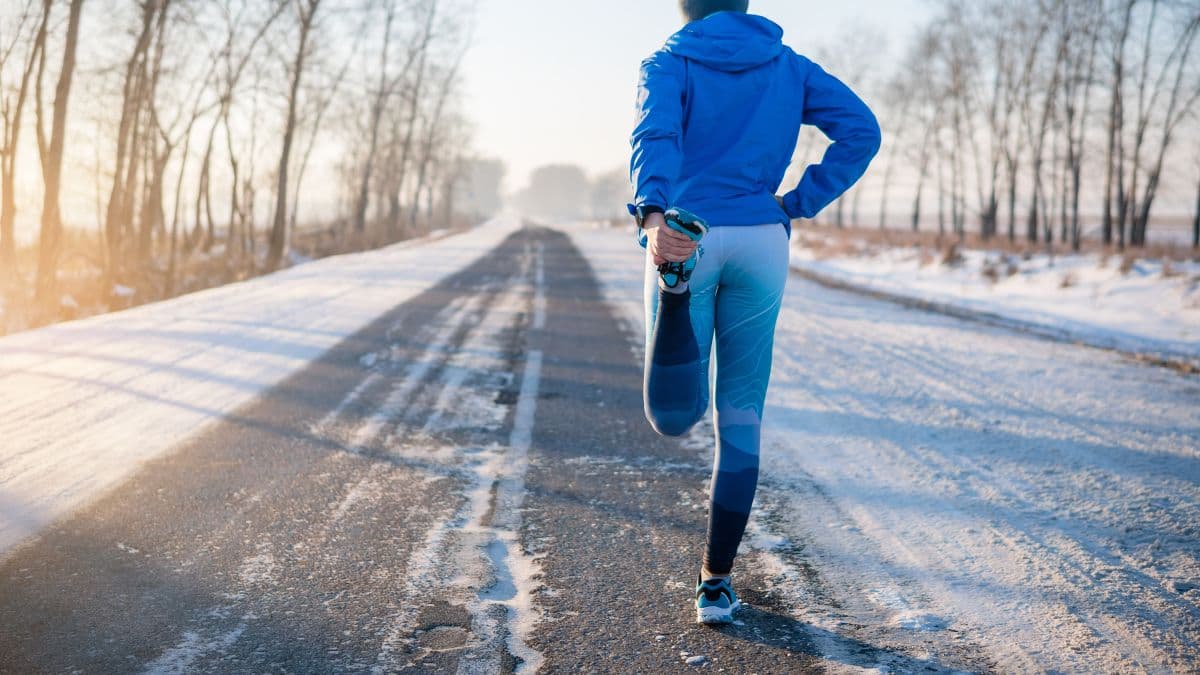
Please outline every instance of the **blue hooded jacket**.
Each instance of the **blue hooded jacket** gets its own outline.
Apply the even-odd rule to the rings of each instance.
[[[778,221],[790,229],[792,218],[812,218],[860,179],[880,147],[880,128],[868,106],[843,83],[782,43],[783,29],[766,18],[738,12],[720,12],[686,25],[641,65],[637,125],[632,137],[631,179],[637,191],[631,209],[680,207],[695,213],[713,226],[759,225]],[[783,196],[783,209],[775,199],[794,152],[802,123],[814,125],[833,141],[820,164],[808,166],[798,186]]]

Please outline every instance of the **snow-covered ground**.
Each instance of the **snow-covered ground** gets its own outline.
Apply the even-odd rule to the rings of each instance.
[[[939,648],[978,646],[999,671],[1128,672],[1194,671],[1200,650],[1200,389],[1194,377],[1134,364],[1110,354],[923,312],[792,279],[781,315],[763,438],[762,486],[741,562],[785,598],[832,670],[897,671],[923,660],[937,666]],[[283,273],[134,310],[4,338],[0,348],[0,552],[136,471],[139,465],[253,399],[388,311],[484,255],[520,225],[506,217],[462,236],[306,264]],[[506,460],[485,451],[467,477],[470,499],[462,515],[435,522],[414,557],[417,570],[433,569],[450,529],[460,527],[467,544],[482,543],[503,581],[496,594],[472,586],[471,622],[484,624],[500,605],[516,611],[518,629],[536,613],[526,604],[537,567],[514,551],[537,392],[540,352],[528,353]],[[518,285],[485,307],[481,296],[450,303],[401,379],[391,383],[367,373],[351,399],[371,387],[385,390],[379,411],[354,424],[338,417],[351,406],[349,398],[317,426],[354,447],[381,428],[440,358],[447,392],[503,367],[502,337],[531,299],[533,331],[543,322],[542,264],[530,262]],[[634,340],[642,333],[641,255],[627,230],[564,226],[600,278],[606,298]],[[490,386],[479,395],[437,394],[435,411],[419,428],[494,421],[499,411]],[[241,583],[257,585],[273,573],[269,553],[255,550],[240,568]],[[465,324],[469,310],[488,314],[452,355],[447,330]],[[499,508],[485,529],[478,508],[497,474]],[[169,657],[185,662],[197,648],[187,633]],[[342,501],[388,485],[368,475]],[[712,451],[702,428],[690,441],[700,454]],[[411,576],[415,589],[441,582],[421,571]],[[239,638],[237,622],[208,646]],[[409,618],[403,611],[392,619],[400,636]],[[501,640],[503,630],[476,631]],[[908,661],[886,661],[902,651]]]
[[[888,248],[831,256],[823,255],[821,236],[817,234],[795,237],[792,266],[824,278],[875,291],[986,314],[1090,344],[1200,363],[1200,263],[1165,263],[1140,259],[1123,271],[1121,257],[1103,257],[1096,254],[1060,256],[1037,254],[1027,258],[995,251],[964,250],[957,264],[944,264],[940,257],[914,247]],[[818,244],[807,247],[805,240]]]
[[[391,309],[480,258],[521,225],[517,217],[502,217],[469,232],[437,240],[402,244],[370,253],[323,259],[268,276],[126,311],[0,338],[0,542],[0,555],[63,514],[116,485],[139,467],[303,368],[326,351]]]
[[[857,662],[853,644],[902,645],[912,656],[937,655],[936,644],[978,645],[1002,672],[1190,672],[1196,669],[1200,622],[1200,390],[1194,378],[1129,362],[1114,355],[906,308],[793,279],[786,295],[776,340],[774,373],[765,416],[761,486],[741,565],[774,578],[774,591],[792,600],[794,616],[808,626],[830,669],[888,672],[904,665]],[[640,252],[627,231],[577,225],[566,229],[603,282],[606,298],[637,336],[642,329]]]

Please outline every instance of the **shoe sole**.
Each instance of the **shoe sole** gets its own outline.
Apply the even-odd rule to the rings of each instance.
[[[733,621],[733,613],[741,606],[739,601],[729,608],[725,608],[713,606],[697,608],[697,622],[702,624],[711,625],[718,625],[731,624]]]

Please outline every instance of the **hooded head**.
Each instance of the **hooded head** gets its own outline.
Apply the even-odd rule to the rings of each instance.
[[[723,11],[739,12],[744,13],[748,11],[749,0],[680,0],[680,5],[684,18],[689,22],[700,20],[705,18],[712,14]]]
[[[669,39],[665,46],[666,51],[702,64],[710,68],[727,72],[740,72],[758,67],[775,59],[783,50],[783,29],[766,18],[741,12],[721,11],[702,20],[691,22]],[[684,5],[697,4],[746,7],[747,2],[722,2],[718,0],[690,3],[685,0]]]

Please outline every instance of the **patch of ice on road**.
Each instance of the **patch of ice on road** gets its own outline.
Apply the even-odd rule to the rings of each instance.
[[[944,618],[914,606],[897,588],[876,588],[868,589],[865,594],[872,601],[894,614],[891,619],[892,625],[907,630],[922,632],[933,632],[945,630],[950,623]]]
[[[166,651],[154,661],[147,665],[143,671],[144,675],[181,675],[195,671],[192,666],[200,659],[212,653],[224,653],[234,645],[248,628],[248,622],[255,617],[248,615],[242,617],[241,622],[231,629],[220,633],[206,635],[201,631],[191,630],[185,631],[179,644]]]
[[[946,620],[935,615],[917,610],[905,610],[897,613],[892,622],[900,628],[922,632],[932,632],[945,630],[948,624]]]
[[[257,585],[273,583],[275,579],[274,574],[276,562],[274,556],[268,552],[261,552],[256,555],[246,558],[239,569],[239,578],[242,583],[248,585]],[[259,547],[262,549],[267,547]]]
[[[361,501],[376,498],[380,495],[382,487],[377,481],[386,469],[382,462],[373,465],[367,475],[354,484],[337,503],[333,509],[326,527],[331,528],[335,526]]]

